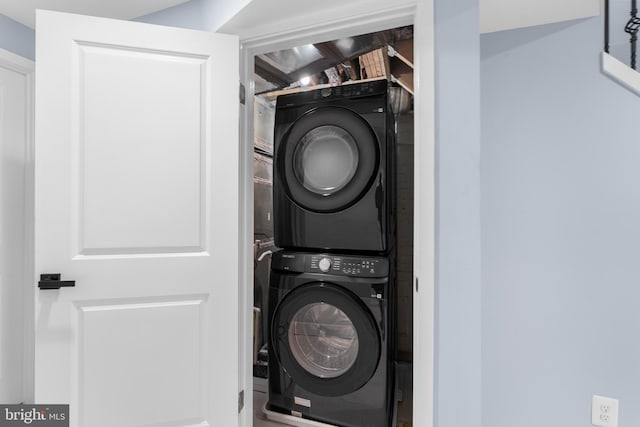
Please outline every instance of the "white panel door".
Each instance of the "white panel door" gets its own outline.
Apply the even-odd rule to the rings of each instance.
[[[72,427],[183,426],[234,426],[238,424],[238,143],[238,42],[237,37],[75,15],[38,11],[36,35],[36,275],[60,273],[63,280],[75,280],[75,287],[36,291],[36,320],[35,399],[37,403],[70,403]]]
[[[20,403],[23,399],[24,345],[24,306],[22,302],[26,293],[24,288],[26,240],[25,235],[26,227],[25,210],[26,176],[25,172],[30,141],[30,116],[33,63],[9,52],[0,49],[0,403]]]

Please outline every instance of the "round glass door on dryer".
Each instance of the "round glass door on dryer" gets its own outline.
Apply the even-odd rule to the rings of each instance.
[[[393,291],[390,282],[389,258],[343,256],[287,252],[277,252],[272,259],[269,301],[270,335],[269,344],[269,394],[268,409],[289,414],[296,413],[303,417],[339,426],[388,426],[392,416],[395,352],[393,327],[394,311]]]
[[[276,245],[280,247],[331,250],[385,252],[390,249],[394,237],[393,214],[394,203],[393,179],[394,141],[393,118],[387,104],[387,81],[379,81],[316,90],[277,97],[274,139],[274,232]]]

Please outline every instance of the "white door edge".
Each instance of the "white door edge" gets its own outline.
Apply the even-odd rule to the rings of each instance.
[[[34,120],[35,114],[35,64],[32,62],[32,70],[28,75],[28,81],[27,144],[25,155],[25,185],[26,189],[25,198],[25,248],[24,265],[25,273],[24,294],[25,298],[24,305],[25,320],[24,325],[25,330],[24,335],[24,377],[23,402],[34,402],[35,367],[35,318],[34,307],[35,292],[34,259],[35,250],[34,241],[35,207],[35,186],[34,182],[35,174],[35,124]]]
[[[415,143],[414,174],[414,218],[420,218],[419,222],[414,219],[414,262],[413,345],[413,425],[431,427],[435,424],[434,418],[435,406],[435,285],[435,239],[436,221],[435,217],[436,159],[435,149],[436,145],[435,94],[436,87],[435,68],[435,57],[434,14],[433,1],[429,0],[425,2],[419,2],[416,14],[416,22],[423,23],[414,27],[414,82],[415,90],[414,113],[414,139]]]
[[[0,67],[14,71],[25,76],[27,86],[26,117],[25,176],[25,228],[23,232],[25,242],[23,258],[24,262],[24,281],[23,285],[24,293],[23,309],[24,317],[24,324],[23,356],[24,360],[23,379],[23,402],[32,402],[34,389],[34,312],[33,301],[35,294],[33,278],[33,258],[34,254],[33,241],[33,232],[34,218],[33,201],[34,193],[33,189],[34,143],[34,81],[35,63],[28,59],[0,48]]]
[[[245,390],[245,405],[240,417],[240,426],[252,427],[254,410],[252,400],[253,382],[251,352],[252,341],[253,271],[253,155],[253,98],[255,93],[253,81],[254,57],[259,54],[293,47],[308,43],[324,41],[413,24],[415,19],[426,27],[419,30],[420,49],[415,49],[416,67],[413,74],[416,81],[416,95],[420,97],[416,113],[420,115],[414,124],[416,143],[414,166],[414,218],[421,218],[421,222],[414,222],[414,277],[420,277],[419,294],[414,286],[414,378],[421,378],[421,384],[418,388],[414,379],[413,412],[414,425],[429,427],[434,426],[434,412],[435,260],[434,256],[435,240],[435,94],[433,18],[433,0],[427,0],[415,6],[402,6],[359,16],[350,16],[298,30],[266,34],[241,41],[240,75],[246,91],[246,103],[240,107],[240,191],[243,196],[241,203],[240,248],[240,281],[243,285],[240,297],[240,328],[244,335],[240,340],[241,370],[240,387]]]

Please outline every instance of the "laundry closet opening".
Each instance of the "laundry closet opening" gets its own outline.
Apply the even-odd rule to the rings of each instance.
[[[253,332],[254,426],[272,425],[263,412],[269,389],[267,377],[277,372],[274,359],[290,359],[300,370],[297,379],[310,390],[370,365],[371,371],[354,378],[364,395],[384,399],[385,387],[366,384],[372,378],[387,378],[395,384],[389,386],[397,426],[412,425],[413,297],[413,199],[414,195],[413,78],[413,25],[255,55],[253,176],[254,180],[254,255]],[[277,289],[279,283],[294,282],[306,274],[316,278],[315,283],[324,283],[322,272],[337,273],[329,282],[339,282],[335,288],[357,295],[360,288],[350,282],[365,282],[380,292],[356,299],[353,309],[366,311],[369,299],[378,297],[380,312],[370,316],[375,324],[370,339],[348,304],[319,297],[317,304],[306,297],[327,290],[313,288],[311,282],[302,284],[305,293],[288,284],[287,293]],[[345,206],[374,214],[375,221],[387,224],[385,235],[377,242],[365,221],[354,228],[348,216],[340,217],[343,206],[322,206],[330,194],[346,194],[351,191],[355,202],[346,199]],[[295,395],[292,414],[328,422],[349,424],[349,420],[325,418],[309,408],[329,404],[340,406],[339,397],[353,391],[327,388],[317,394],[330,396],[317,402]],[[368,160],[366,149],[358,140],[359,122],[373,124],[371,138],[379,143],[379,150]],[[285,154],[284,139],[291,138],[303,117],[310,124],[307,130],[297,130],[302,142]],[[274,147],[292,166],[290,173],[280,164],[281,180],[274,179]],[[276,347],[278,327],[289,344],[285,354],[278,354]],[[274,238],[274,223],[277,219],[290,236],[277,242]],[[282,185],[285,179],[300,181],[300,189]],[[385,191],[370,190],[371,205],[366,205],[367,189],[377,186]],[[280,305],[298,303],[297,308],[278,310]],[[358,168],[371,162],[370,176]],[[288,198],[291,203],[274,207],[280,198]],[[349,114],[354,114],[355,128],[350,128]],[[390,208],[375,212],[376,207],[386,203]],[[287,310],[291,311],[288,319],[280,319]],[[393,373],[380,368],[385,363]],[[363,98],[368,90],[372,96]]]

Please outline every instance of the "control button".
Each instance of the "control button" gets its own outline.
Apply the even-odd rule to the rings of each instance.
[[[322,258],[319,262],[318,267],[319,265],[319,269],[323,272],[327,272],[330,270],[331,266],[331,260],[328,258]]]

